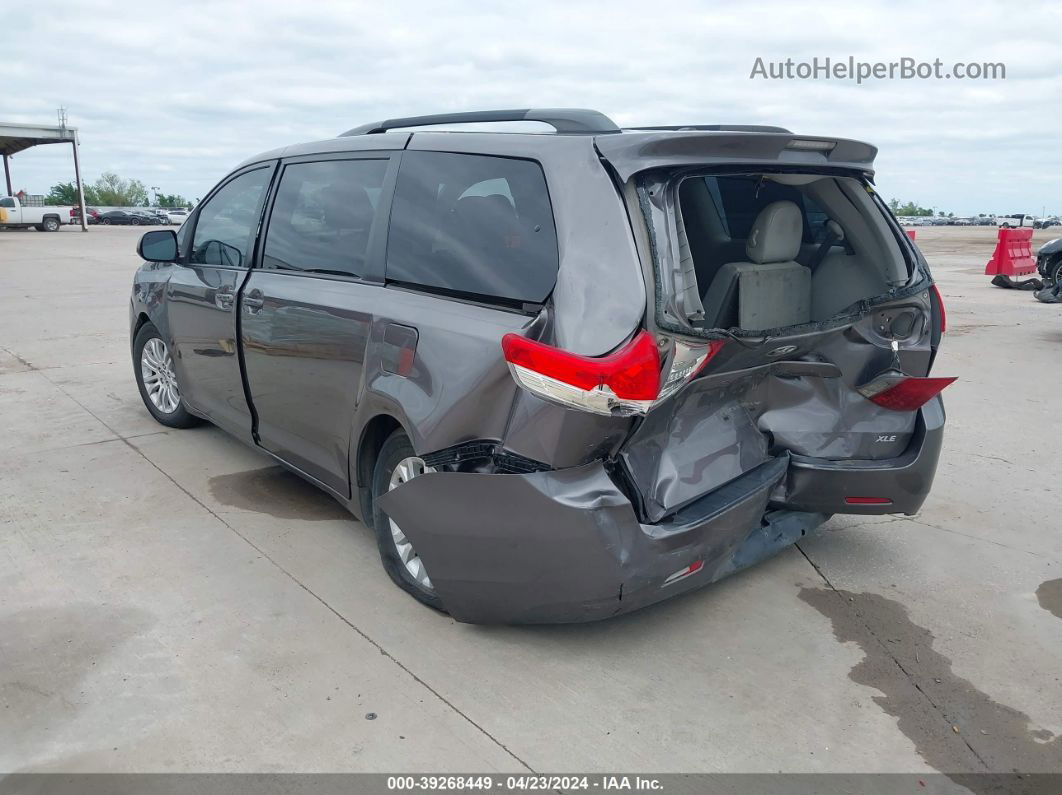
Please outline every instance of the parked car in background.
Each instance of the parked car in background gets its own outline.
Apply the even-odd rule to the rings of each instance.
[[[149,210],[133,209],[128,212],[139,219],[141,225],[157,225],[161,223],[158,215],[153,211]]]
[[[1048,218],[1038,219],[1034,224],[1034,228],[1045,229],[1060,225],[1060,219],[1052,217],[1046,217]]]
[[[86,207],[86,225],[93,225],[99,223],[99,212],[96,208]],[[80,224],[80,207],[73,207],[70,211],[70,217],[69,224]]]
[[[173,225],[181,225],[188,218],[189,212],[188,210],[181,208],[174,208],[170,209],[166,209],[163,211],[169,223]]]
[[[833,514],[914,514],[926,499],[935,473],[945,420],[940,391],[955,379],[928,377],[944,330],[944,308],[925,261],[872,188],[874,146],[852,140],[799,136],[776,127],[620,129],[600,112],[566,109],[455,114],[373,122],[333,140],[287,147],[253,156],[219,182],[181,228],[145,233],[129,302],[133,373],[148,412],[161,424],[183,429],[205,418],[324,489],[374,530],[383,567],[394,582],[416,598],[465,622],[569,622],[611,617],[700,587],[795,544]],[[557,134],[409,131],[394,128],[518,119],[551,123]]]
[[[16,196],[2,196],[0,200],[0,228],[34,228],[38,230],[51,232],[58,231],[69,211],[69,207],[49,206],[24,206]]]
[[[99,214],[99,223],[103,225],[142,225],[144,222],[141,216],[125,210],[111,210]]]
[[[997,216],[995,220],[998,227],[1003,228],[1019,228],[1023,227],[1034,228],[1035,218],[1033,215],[1020,213],[1007,216]]]

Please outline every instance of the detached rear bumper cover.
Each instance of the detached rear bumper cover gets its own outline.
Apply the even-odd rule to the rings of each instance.
[[[429,472],[380,497],[380,507],[399,523],[418,551],[445,606],[457,620],[474,623],[521,623],[589,621],[627,612],[712,582],[771,555],[805,535],[827,519],[824,514],[778,511],[764,518],[770,493],[781,484],[788,467],[788,456],[767,463],[687,507],[660,524],[641,526],[628,499],[615,487],[600,462],[565,470],[516,475]],[[666,585],[667,578],[699,561],[703,564],[697,572]]]

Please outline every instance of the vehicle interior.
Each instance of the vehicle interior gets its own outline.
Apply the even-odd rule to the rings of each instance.
[[[734,328],[753,331],[795,326],[829,319],[860,300],[877,296],[908,281],[908,265],[895,232],[862,184],[857,179],[811,174],[767,174],[700,175],[685,178],[678,187],[678,228],[681,269],[684,275],[682,303],[690,320],[702,328]]]

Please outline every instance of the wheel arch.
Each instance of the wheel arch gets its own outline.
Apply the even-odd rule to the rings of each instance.
[[[381,448],[386,440],[397,430],[401,430],[409,436],[409,432],[402,422],[393,415],[381,412],[374,415],[363,425],[359,435],[353,463],[354,487],[356,501],[361,511],[363,521],[371,522],[372,512],[372,502],[371,485],[373,472]]]

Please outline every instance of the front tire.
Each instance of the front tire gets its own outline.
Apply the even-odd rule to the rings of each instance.
[[[156,421],[165,426],[175,428],[190,428],[201,421],[186,410],[180,392],[169,347],[153,324],[145,322],[135,337],[133,347],[133,361],[135,378],[144,404]]]
[[[111,225],[112,223],[111,219],[109,218],[105,218],[100,222],[104,225]]]
[[[397,429],[384,443],[377,457],[372,482],[373,505],[372,520],[383,567],[394,583],[421,602],[438,610],[444,610],[441,600],[435,591],[424,565],[399,526],[380,509],[377,498],[411,478],[431,471],[416,454],[406,434]]]

